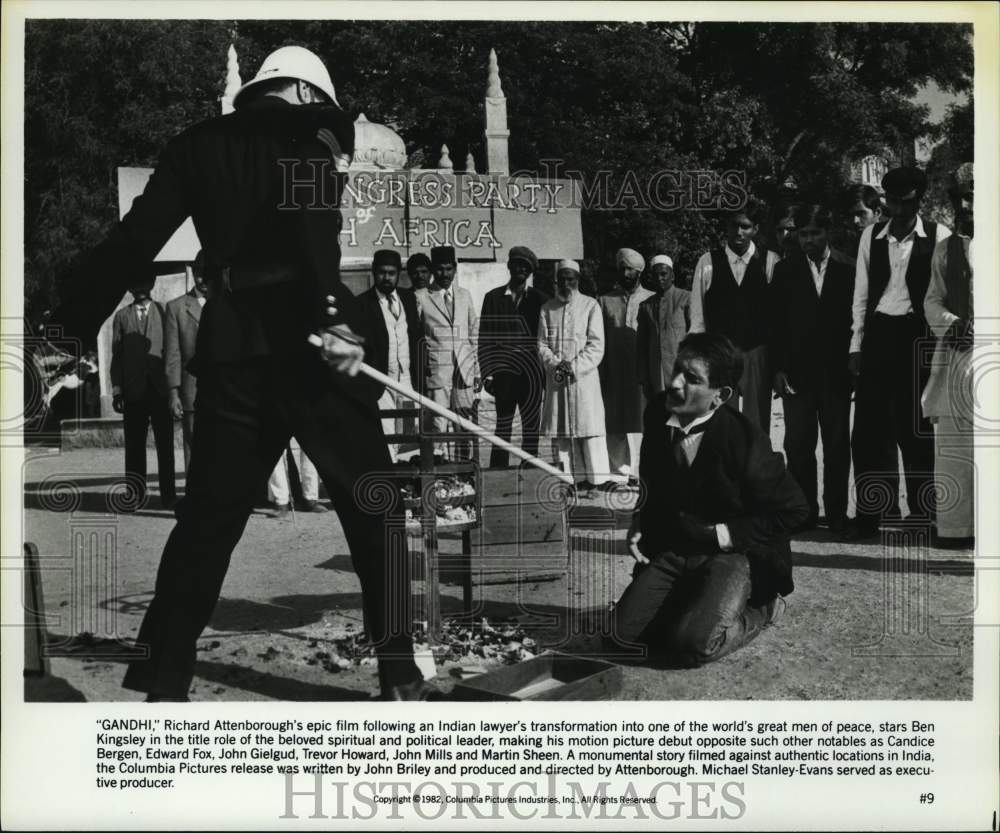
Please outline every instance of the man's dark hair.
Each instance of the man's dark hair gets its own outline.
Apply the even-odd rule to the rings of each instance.
[[[808,226],[812,226],[829,230],[833,224],[833,219],[832,212],[825,207],[817,204],[797,206],[793,216],[797,230]]]
[[[727,225],[741,216],[746,216],[754,225],[759,225],[765,213],[765,205],[757,199],[751,197],[744,206],[738,209],[724,212],[722,216],[723,222]]]
[[[430,259],[426,254],[418,252],[409,257],[406,263],[406,268],[408,272],[413,270],[421,266],[426,266],[429,270],[431,267],[431,263]]]
[[[842,210],[845,212],[849,211],[856,203],[860,202],[867,208],[874,211],[883,209],[883,201],[881,196],[875,188],[866,184],[856,184],[848,187],[843,193],[841,197]]]
[[[717,333],[708,333],[703,332],[688,334],[681,342],[678,348],[678,356],[683,355],[704,360],[708,368],[708,380],[711,387],[716,389],[728,386],[735,389],[742,375],[744,367],[743,353],[727,337]]]
[[[802,206],[797,203],[781,203],[776,206],[773,215],[773,225],[775,226],[784,219],[794,219]]]

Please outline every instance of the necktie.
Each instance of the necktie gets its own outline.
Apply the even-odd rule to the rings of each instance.
[[[396,320],[398,320],[400,316],[399,302],[395,294],[389,296],[389,305],[390,311]]]
[[[694,426],[686,433],[681,428],[672,426],[670,440],[672,453],[677,464],[682,469],[686,469],[691,465],[687,455],[684,450],[684,443],[687,439],[705,431],[710,421],[707,420]]]
[[[137,306],[136,310],[138,319],[138,321],[140,324],[144,323],[146,312],[146,308],[142,306]]]
[[[447,313],[448,311],[449,318],[454,319],[454,312],[453,299],[452,294],[450,289],[445,291],[445,298]]]

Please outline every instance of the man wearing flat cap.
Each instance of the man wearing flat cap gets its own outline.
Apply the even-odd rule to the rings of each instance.
[[[469,291],[455,285],[457,263],[454,247],[440,246],[431,249],[433,281],[430,287],[414,292],[426,347],[426,361],[425,383],[428,396],[441,405],[467,418],[471,418],[474,401],[475,385],[479,377],[478,363],[474,345],[477,335],[477,319]],[[451,425],[446,418],[426,412],[424,429],[439,435],[445,433]],[[457,443],[453,456],[463,457],[469,454],[468,442]],[[445,445],[440,441],[435,441],[435,455],[445,456]]]
[[[401,257],[398,252],[391,250],[379,250],[374,253],[372,266],[373,286],[358,297],[359,305],[368,319],[371,337],[367,353],[368,363],[394,380],[402,382],[407,386],[418,389],[418,375],[421,326],[414,293],[399,291],[398,284],[402,269]],[[380,390],[379,407],[384,410],[410,408],[413,401],[388,389]],[[410,419],[387,417],[381,420],[385,434],[416,433]],[[400,453],[412,452],[416,447],[402,446],[397,443],[389,443],[389,451],[395,463]]]
[[[949,191],[955,215],[955,234],[937,245],[932,258],[930,284],[923,304],[929,326],[938,338],[930,376],[922,397],[923,414],[935,425],[935,473],[939,494],[949,496],[938,506],[937,521],[938,545],[954,548],[972,546],[974,534],[975,478],[973,450],[974,440],[973,403],[974,329],[972,249],[974,184],[972,163],[965,163],[954,173]]]
[[[923,303],[930,280],[932,256],[936,245],[952,234],[946,226],[922,219],[917,212],[928,183],[925,174],[915,166],[891,169],[882,180],[889,219],[866,228],[859,244],[853,302],[853,329],[848,366],[856,384],[854,432],[852,438],[857,506],[856,517],[847,537],[857,540],[875,535],[883,518],[898,512],[897,445],[902,453],[908,505],[911,519],[932,522],[935,514],[933,487],[934,442],[931,424],[921,414],[920,395],[928,379],[927,361],[920,358],[921,343],[930,337]]]
[[[647,401],[669,387],[679,344],[686,334],[690,325],[690,291],[675,287],[672,258],[665,254],[657,254],[650,261],[650,271],[657,283],[658,293],[640,304],[636,339],[637,347],[637,369],[639,382]]]
[[[513,246],[508,253],[509,283],[486,293],[481,309],[479,329],[478,354],[484,389],[496,398],[496,436],[510,442],[515,411],[520,411],[523,450],[537,456],[539,441],[538,436],[544,392],[544,374],[537,350],[537,341],[540,312],[547,297],[527,283],[538,268],[538,259],[529,247]],[[493,447],[490,460],[490,467],[506,467],[509,463],[509,452]]]
[[[645,268],[645,260],[636,250],[622,247],[616,254],[617,286],[599,298],[605,333],[605,353],[599,369],[604,400],[609,462],[612,474],[622,482],[638,485],[639,456],[642,434],[642,420],[646,402],[639,380],[637,365],[636,335],[640,305],[655,294],[638,283]]]
[[[775,253],[759,249],[754,242],[762,212],[761,204],[751,199],[744,207],[724,215],[726,244],[702,255],[695,268],[692,285],[691,312],[691,332],[719,333],[730,339],[744,354],[744,370],[738,386],[738,395],[727,400],[727,406],[737,407],[767,435],[771,429],[771,379],[767,349],[771,316],[769,288],[779,256]]]

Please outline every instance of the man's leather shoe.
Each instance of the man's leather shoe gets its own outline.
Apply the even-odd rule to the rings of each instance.
[[[828,526],[831,533],[840,538],[844,536],[850,527],[850,522],[845,518],[839,518],[829,521]]]
[[[172,696],[148,694],[145,700],[146,703],[168,702],[173,703],[186,702],[190,702],[188,696]]]
[[[879,529],[877,525],[866,523],[860,523],[853,521],[846,526],[844,531],[840,536],[841,540],[845,542],[859,542],[877,537],[879,533]]]
[[[392,686],[383,691],[382,699],[388,701],[421,701],[441,699],[440,691],[422,679],[418,679],[404,684]]]
[[[273,513],[272,517],[275,519],[280,519],[284,518],[289,514],[290,508],[290,504],[280,504],[276,505],[273,505]]]
[[[317,500],[306,500],[301,503],[301,511],[312,513],[324,513],[329,510]]]

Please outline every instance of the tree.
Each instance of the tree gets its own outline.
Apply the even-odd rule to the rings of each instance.
[[[116,168],[123,165],[152,166],[166,140],[187,125],[219,112],[218,100],[223,88],[228,27],[221,23],[198,21],[132,21],[30,20],[26,28],[25,101],[25,298],[42,308],[53,302],[53,277],[84,250],[97,243],[118,219]]]
[[[294,41],[328,59],[341,104],[352,114],[390,125],[403,137],[411,163],[435,165],[442,142],[459,161],[470,151],[484,170],[483,105],[488,50],[497,49],[509,110],[512,169],[538,170],[543,160],[558,160],[590,187],[603,180],[605,202],[583,212],[585,251],[598,267],[609,265],[618,246],[671,253],[681,275],[689,274],[699,254],[718,237],[712,213],[652,208],[632,198],[662,171],[742,171],[755,195],[772,201],[789,176],[808,199],[830,200],[844,183],[844,161],[883,145],[904,146],[930,131],[927,109],[910,102],[918,88],[932,79],[947,92],[969,92],[972,78],[971,31],[966,25],[928,24],[323,21],[31,21],[28,26],[26,93],[26,270],[28,290],[46,286],[77,252],[95,242],[117,218],[113,168],[119,165],[150,165],[166,138],[187,124],[218,112],[228,44],[235,37],[245,80],[271,49]]]

